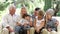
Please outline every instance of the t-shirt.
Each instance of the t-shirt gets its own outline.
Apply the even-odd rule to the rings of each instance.
[[[38,20],[37,18],[36,21],[36,25],[37,27],[40,26],[40,22],[41,24],[43,20],[44,22],[44,19]]]

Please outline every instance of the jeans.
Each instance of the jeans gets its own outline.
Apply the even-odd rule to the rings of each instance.
[[[22,34],[22,31],[21,26],[16,26],[15,29],[15,34]]]
[[[23,26],[16,26],[15,29],[15,34],[27,34],[27,30],[23,28],[25,27]]]

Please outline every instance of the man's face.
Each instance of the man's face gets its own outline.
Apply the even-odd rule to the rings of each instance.
[[[34,15],[37,16],[38,16],[38,11],[34,11]]]
[[[24,8],[25,9],[21,9],[21,14],[23,15],[27,13],[26,9]]]
[[[15,14],[16,8],[12,7],[9,9],[10,14],[13,14],[11,15]]]

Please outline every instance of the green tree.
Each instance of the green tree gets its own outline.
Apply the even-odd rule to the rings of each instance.
[[[45,0],[45,4],[44,9],[45,11],[50,8],[51,8],[52,4],[52,0]]]

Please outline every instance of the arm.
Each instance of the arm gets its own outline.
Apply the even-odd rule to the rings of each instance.
[[[29,25],[32,26],[32,22],[31,20]]]
[[[59,24],[59,22],[57,20],[55,23],[55,26],[58,26]]]
[[[4,28],[6,28],[11,32],[13,32],[13,30],[8,23],[8,20],[6,15],[4,18],[3,16],[2,24]]]
[[[34,27],[36,27],[36,19],[34,19]]]
[[[21,24],[17,22],[16,25],[18,26],[22,25]]]
[[[40,30],[43,26],[44,27],[45,20],[44,22],[43,20],[40,24],[39,28]]]
[[[7,17],[5,15],[2,19],[2,24],[4,28],[8,27],[9,26]]]

